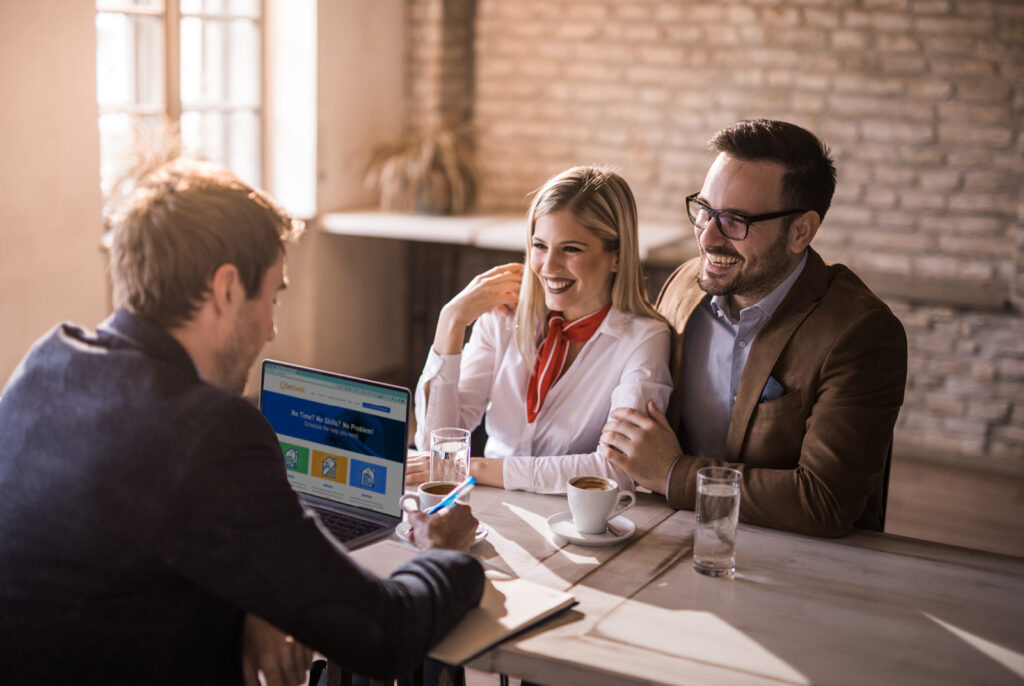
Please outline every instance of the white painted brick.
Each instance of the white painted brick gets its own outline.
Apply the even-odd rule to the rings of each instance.
[[[991,35],[995,25],[992,20],[983,18],[979,19],[952,16],[932,17],[921,16],[914,19],[912,27],[914,31],[924,34],[951,35],[985,37]]]
[[[1011,193],[998,194],[994,193],[982,193],[975,191],[960,193],[956,193],[950,196],[949,201],[950,210],[974,213],[997,213],[1009,216],[1016,216],[1019,202],[1019,197]]]
[[[904,190],[899,193],[900,198],[899,205],[901,209],[910,210],[934,210],[945,209],[947,206],[947,200],[945,196],[939,193],[908,190]]]
[[[839,50],[866,50],[872,43],[872,39],[871,35],[868,31],[860,30],[836,30],[829,33],[830,46],[834,49]]]
[[[1021,182],[1019,175],[1003,170],[978,170],[966,172],[964,178],[964,187],[968,190],[995,191],[1003,190],[1012,191],[1015,187],[1019,187]]]
[[[903,33],[896,33],[898,34],[877,32],[875,35],[875,45],[877,49],[883,52],[908,53],[918,53],[921,49],[921,43],[916,39]]]
[[[949,0],[914,0],[911,6],[911,10],[914,14],[923,15],[943,15],[950,12],[952,4]]]
[[[873,271],[886,274],[905,275],[910,273],[912,261],[910,257],[906,255],[875,251],[857,253],[855,264],[857,270]]]
[[[1008,82],[987,80],[979,81],[956,81],[956,93],[958,100],[970,102],[1003,103],[1011,101],[1012,90]]]
[[[934,58],[930,60],[930,69],[934,76],[953,78],[973,77],[990,77],[995,75],[996,69],[995,64],[988,60],[974,59],[960,57],[954,58]]]
[[[937,110],[942,121],[957,122],[967,121],[976,124],[994,124],[1008,127],[1012,126],[1014,115],[1010,108],[1008,103],[1002,104],[970,104],[962,102],[953,101],[939,104]]]
[[[808,8],[804,10],[804,21],[807,26],[824,29],[836,28],[841,25],[842,20],[838,9],[818,9]]]
[[[922,189],[930,191],[950,191],[960,186],[962,179],[962,175],[960,171],[955,169],[941,169],[922,172],[919,176],[919,181]]]
[[[616,2],[612,6],[616,18],[621,20],[630,21],[646,21],[651,19],[652,15],[652,5],[647,2],[639,3]],[[511,5],[517,3],[507,3]]]
[[[908,9],[908,0],[864,0],[864,8],[870,10],[878,10],[901,11]]]
[[[668,4],[662,3],[658,3],[654,10],[654,20],[661,23],[680,22],[686,21],[690,18],[688,8],[681,4],[677,3],[672,3]]]
[[[987,284],[991,282],[993,270],[991,265],[981,260],[973,260],[942,256],[918,256],[913,259],[913,268],[915,274],[926,279],[937,279],[941,280],[956,279],[983,284]]]
[[[872,119],[866,119],[861,126],[863,138],[869,141],[906,143],[913,143],[917,144],[930,142],[934,140],[935,134],[931,126],[921,123],[906,123],[892,120]]]
[[[1013,135],[1010,130],[998,127],[982,127],[963,124],[938,124],[938,136],[939,142],[949,144],[966,144],[994,148],[1002,148],[1012,143]]]

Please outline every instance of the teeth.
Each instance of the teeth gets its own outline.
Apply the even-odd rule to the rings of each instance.
[[[737,257],[732,257],[720,255],[714,255],[708,254],[707,258],[710,263],[717,267],[725,267],[739,262],[741,260]]]
[[[551,277],[545,279],[545,281],[549,287],[555,290],[558,290],[566,288],[571,285],[574,281],[568,279],[564,279],[550,278]]]

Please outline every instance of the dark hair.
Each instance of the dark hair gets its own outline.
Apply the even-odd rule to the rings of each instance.
[[[130,197],[123,212],[115,218],[110,259],[114,306],[131,311],[168,330],[190,319],[209,290],[210,279],[221,265],[232,264],[237,267],[247,298],[257,297],[266,272],[284,251],[285,242],[297,239],[304,228],[263,192],[253,189],[220,165],[181,159],[166,163],[141,181]]]
[[[822,220],[830,205],[836,184],[836,170],[827,146],[814,134],[794,124],[776,120],[757,119],[738,122],[718,132],[709,142],[709,147],[716,152],[723,152],[743,160],[775,162],[785,168],[782,186],[783,209],[814,209]]]

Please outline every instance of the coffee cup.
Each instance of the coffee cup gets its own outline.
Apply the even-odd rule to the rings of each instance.
[[[450,494],[452,490],[458,486],[458,482],[452,481],[429,481],[419,485],[415,493],[405,493],[400,500],[400,506],[405,511],[426,511],[440,502]],[[469,493],[458,495],[457,502],[463,504],[468,504]]]
[[[568,480],[567,486],[568,503],[576,530],[583,534],[602,534],[606,532],[608,521],[629,509],[636,503],[635,493],[628,491],[620,491],[616,481],[598,476],[578,476]]]

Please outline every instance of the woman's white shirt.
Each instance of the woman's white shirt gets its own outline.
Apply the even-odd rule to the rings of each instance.
[[[428,449],[430,431],[447,425],[475,429],[486,412],[485,428],[489,437],[483,455],[503,458],[503,476],[505,488],[547,493],[565,493],[568,478],[585,474],[601,475],[618,481],[622,488],[634,487],[628,475],[596,453],[601,432],[612,408],[627,407],[643,412],[649,399],[664,413],[672,389],[668,363],[670,340],[667,324],[653,319],[612,308],[592,338],[585,343],[576,359],[549,390],[537,419],[531,425],[526,418],[526,390],[531,371],[514,342],[512,316],[491,311],[475,322],[470,339],[461,354],[439,356],[432,348],[416,388],[415,407],[417,421],[416,446],[422,450]],[[429,383],[430,403],[426,403],[426,388]]]

